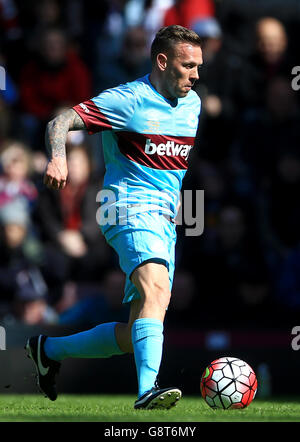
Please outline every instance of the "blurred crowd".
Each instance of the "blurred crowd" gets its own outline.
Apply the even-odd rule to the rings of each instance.
[[[84,0],[0,0],[0,65],[5,68],[5,85],[0,94],[0,320],[8,322],[20,321],[27,324],[55,324],[85,327],[112,320],[127,320],[128,309],[122,305],[124,278],[114,252],[106,243],[96,222],[96,196],[101,187],[104,171],[100,135],[89,136],[84,132],[70,132],[67,141],[69,176],[67,187],[61,192],[50,191],[43,186],[43,174],[47,160],[44,137],[46,123],[61,111],[96,95],[105,89],[142,76],[150,71],[149,49],[154,35],[161,26],[178,24],[194,29],[202,38],[204,63],[195,89],[202,101],[202,112],[195,146],[189,160],[190,168],[185,178],[184,189],[204,189],[204,233],[199,236],[185,236],[185,225],[178,227],[176,270],[172,299],[167,318],[169,325],[191,327],[281,327],[300,313],[300,170],[299,117],[300,93],[292,89],[292,68],[297,65],[300,10],[297,1],[286,0],[283,6],[275,0],[104,0],[100,1]]]

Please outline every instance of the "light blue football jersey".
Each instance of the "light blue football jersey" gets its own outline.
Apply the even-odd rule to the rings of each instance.
[[[151,83],[148,74],[139,79],[102,92],[98,96],[77,105],[73,108],[82,118],[90,134],[102,131],[105,166],[106,170],[103,184],[102,197],[107,190],[107,199],[100,202],[113,217],[105,217],[100,222],[103,233],[108,233],[111,224],[115,222],[114,216],[117,212],[117,223],[126,225],[126,218],[132,214],[155,210],[175,219],[176,215],[182,181],[187,169],[189,153],[194,144],[200,114],[201,104],[199,97],[192,89],[186,97],[177,99],[172,102],[158,93]]]

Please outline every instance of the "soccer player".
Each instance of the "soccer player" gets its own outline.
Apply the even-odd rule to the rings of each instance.
[[[66,111],[47,124],[46,143],[50,156],[44,179],[45,185],[52,189],[63,189],[68,176],[65,144],[68,131],[85,129],[91,134],[102,130],[104,155],[106,170],[102,192],[112,192],[113,196],[102,202],[108,213],[117,213],[115,222],[107,222],[104,210],[99,217],[102,231],[107,241],[118,252],[120,265],[126,275],[124,303],[130,303],[130,313],[128,323],[105,323],[86,331],[63,337],[36,336],[27,340],[26,349],[36,366],[39,387],[50,400],[57,398],[55,380],[61,361],[68,357],[77,358],[105,358],[130,352],[134,354],[138,384],[138,395],[133,408],[170,408],[182,397],[179,388],[159,388],[156,380],[162,359],[164,318],[170,300],[174,269],[174,255],[176,232],[174,220],[176,216],[182,180],[187,168],[187,159],[194,142],[200,113],[200,99],[192,88],[198,77],[198,70],[202,63],[201,39],[192,31],[177,25],[173,25],[159,30],[151,46],[152,72],[134,81],[104,91],[94,98],[81,103]]]

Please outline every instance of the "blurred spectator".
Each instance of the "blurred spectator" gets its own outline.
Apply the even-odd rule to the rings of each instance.
[[[0,156],[0,160],[2,169],[2,173],[0,176],[0,207],[13,200],[22,197],[26,201],[28,208],[32,209],[34,204],[36,201],[38,196],[36,187],[30,178],[31,166],[31,152],[23,143],[16,141],[9,141],[4,145]]]
[[[7,137],[11,136],[14,129],[14,108],[17,102],[18,98],[18,88],[8,70],[6,63],[6,58],[0,50],[0,142],[4,141]]]
[[[249,301],[246,294],[249,282],[251,282],[249,292],[253,298],[257,296],[257,305],[259,298],[262,303],[268,293],[268,289],[263,291],[264,296],[259,297],[256,292],[256,284],[261,283],[264,287],[268,280],[267,268],[256,230],[247,216],[247,212],[237,205],[227,203],[220,207],[214,228],[208,236],[205,231],[201,237],[189,242],[189,246],[185,254],[188,258],[190,271],[197,275],[197,285],[200,291],[199,298],[199,307],[203,308],[202,301],[213,294],[214,309],[207,312],[207,320],[213,320],[216,325],[220,326],[222,319],[235,322],[236,310],[243,309],[242,305]],[[248,324],[253,320],[246,310],[243,314],[243,322]],[[261,276],[265,275],[265,281]]]
[[[57,27],[58,28],[65,28],[64,24],[63,9],[62,4],[57,0],[43,0],[34,3],[31,10],[30,19],[26,31],[25,39],[27,48],[30,52],[34,52],[38,50],[39,41],[40,37],[46,29]]]
[[[4,68],[4,72],[1,71],[0,93],[1,101],[3,100],[6,105],[11,106],[15,104],[17,100],[18,96],[18,92],[17,87],[7,69],[6,64],[5,57],[3,53],[0,53],[0,65],[3,70]]]
[[[204,211],[203,215],[204,221],[204,233],[200,236],[186,236],[185,231],[184,216],[183,219],[183,225],[177,227],[177,236],[176,255],[177,267],[187,270],[191,269],[196,272],[199,255],[196,250],[201,250],[211,243],[214,244],[216,233],[216,229],[218,221],[219,211],[228,199],[230,195],[230,180],[223,168],[211,162],[199,158],[194,151],[190,167],[190,173],[185,177],[182,194],[182,198],[183,210],[192,211],[196,214],[196,197],[195,199],[196,192],[200,190],[204,191]],[[192,193],[192,207],[186,207],[184,198],[186,190]],[[185,257],[195,253],[195,262],[190,263]]]
[[[259,189],[263,189],[267,180],[268,181],[276,167],[278,156],[283,151],[292,147],[295,151],[299,144],[298,125],[300,113],[297,98],[297,94],[292,90],[289,79],[281,77],[274,77],[269,83],[263,93],[264,105],[255,112],[250,114],[238,127],[236,138],[232,146],[231,152],[230,165],[235,182],[235,190],[238,194],[255,198]]]
[[[283,25],[280,21],[270,17],[266,18],[259,19],[256,25],[256,33],[257,43],[256,41],[257,51],[258,55],[260,55],[261,59],[270,70],[275,69],[285,56],[286,51],[288,42],[287,35],[285,29]]]
[[[15,300],[13,304],[13,318],[25,324],[30,325],[34,325],[57,324],[57,315],[53,308],[49,306],[45,298],[46,297],[40,297],[33,294],[26,293],[26,295],[19,295]],[[9,320],[11,323],[12,318],[9,316]],[[7,316],[6,318],[3,320],[7,320]]]
[[[186,181],[183,189],[204,190],[205,194],[205,209],[204,213],[205,221],[205,237],[210,236],[210,229],[214,230],[216,226],[219,211],[229,197],[230,185],[229,178],[224,170],[219,166],[212,162],[207,161],[194,156],[191,166],[192,175],[186,178]],[[189,238],[184,238],[184,241],[189,240]]]
[[[135,21],[131,25],[135,26],[140,25],[144,28],[147,34],[147,45],[149,50],[156,33],[163,25],[163,20],[166,12],[169,8],[173,6],[174,2],[173,0],[132,0],[128,2],[127,7],[130,11],[134,10]]]
[[[96,66],[97,68],[99,61],[102,65],[103,60],[108,61],[113,58],[117,57],[120,52],[124,35],[128,28],[126,13],[126,6],[129,0],[111,0],[105,2],[107,9],[105,15],[105,19],[101,27],[100,34],[99,32],[95,34],[95,42],[97,46],[97,51],[96,58],[98,62]],[[92,2],[93,6],[94,2]]]
[[[163,21],[166,11],[173,5],[174,1],[172,0],[146,0],[144,3],[144,12],[142,18],[141,23],[147,33],[148,37],[148,48],[150,49],[152,41],[153,41],[156,33],[159,29],[163,27]]]
[[[224,1],[216,1],[216,14],[222,24],[222,27],[226,35],[226,40],[234,52],[243,55],[249,54],[253,48],[253,28],[258,19],[265,17],[274,17],[285,23],[288,28],[291,37],[290,42],[293,47],[294,53],[297,53],[296,45],[297,37],[297,29],[299,21],[299,17],[297,7],[297,1],[291,0],[286,1],[283,8],[281,2],[275,1],[261,1],[245,0],[241,1],[237,0],[228,0]],[[294,27],[294,34],[291,33],[291,27]]]
[[[110,252],[96,221],[96,196],[101,187],[101,182],[93,177],[93,165],[85,145],[70,145],[68,149],[68,181],[65,189],[59,192],[52,191],[46,188],[40,193],[37,210],[37,222],[40,227],[41,238],[46,242],[49,254],[55,262],[60,262],[61,281],[75,280],[84,281],[97,281],[101,276],[101,270],[106,266],[110,256]]]
[[[128,305],[123,305],[122,301],[124,294],[125,276],[123,272],[118,269],[110,269],[105,274],[102,284],[92,286],[83,284],[74,286],[75,296],[72,305],[62,308],[61,302],[55,307],[59,312],[59,316],[58,323],[60,324],[90,327],[95,326],[104,321],[125,321],[128,316]]]
[[[40,266],[42,261],[42,253],[41,246],[35,237],[31,233],[31,222],[28,207],[23,199],[17,198],[0,207],[0,224],[1,228],[0,245],[0,287],[1,293],[0,302],[6,304],[6,314],[10,314],[17,319],[30,324],[43,322],[46,318],[50,319],[46,296],[47,296],[48,290],[46,283],[40,270]]]
[[[246,305],[254,304],[258,305],[263,302],[268,293],[268,270],[260,244],[257,228],[251,224],[249,217],[245,217],[246,213],[237,206],[226,206],[220,209],[215,248],[210,250],[211,266],[211,270],[210,275],[216,274],[221,279],[218,283],[218,292],[225,296],[230,296],[233,301],[233,310],[239,306],[234,303],[239,299]],[[243,320],[252,319],[245,311],[243,316]]]
[[[286,256],[290,250],[296,247],[300,241],[299,225],[300,221],[300,207],[297,202],[300,189],[300,157],[298,145],[294,146],[288,146],[278,155],[274,172],[271,177],[269,185],[265,190],[263,211],[264,219],[264,237],[268,240],[265,244],[274,249],[277,254],[282,257]]]
[[[181,25],[188,28],[192,28],[197,21],[201,19],[215,16],[215,8],[213,0],[200,0],[196,1],[192,0],[175,0],[175,4],[165,12],[163,26],[169,26],[175,24]]]
[[[99,92],[107,88],[116,86],[143,76],[149,72],[151,68],[147,44],[147,35],[145,31],[142,27],[129,28],[125,34],[122,47],[119,55],[115,58],[104,64],[101,64],[98,72],[97,89]]]
[[[292,56],[288,49],[288,36],[285,28],[282,22],[277,19],[270,17],[263,17],[256,22],[255,29],[255,47],[253,52],[241,65],[241,69],[237,81],[237,85],[235,98],[239,107],[240,111],[245,111],[249,108],[256,108],[263,106],[264,93],[271,79],[277,76],[281,76],[290,77],[292,68],[295,64]]]
[[[42,30],[50,26],[58,26],[63,24],[63,16],[60,3],[56,0],[42,0],[35,4],[35,12],[37,19],[37,24]]]
[[[195,304],[195,296],[201,296],[201,291],[200,287],[196,292],[196,284],[194,276],[192,273],[186,270],[179,270],[175,273],[174,278],[171,300],[169,309],[168,314],[166,319],[169,325],[175,325],[179,323],[186,325],[191,325],[197,319],[194,308]]]
[[[91,96],[91,84],[89,71],[85,65],[76,53],[69,50],[67,37],[61,29],[52,28],[44,31],[39,42],[39,51],[35,58],[28,62],[21,71],[20,87],[21,101],[22,108],[24,113],[23,118],[23,129],[31,145],[37,149],[43,144],[45,125],[52,118],[59,107],[70,107]]]
[[[299,318],[300,302],[300,243],[294,248],[293,248],[281,262],[277,269],[277,274],[275,278],[274,278],[276,282],[275,286],[275,290],[276,296],[282,308],[286,308],[288,313],[289,308],[291,313],[294,311],[296,318]]]
[[[199,19],[193,26],[193,30],[201,37],[202,41],[202,48],[203,62],[205,67],[215,56],[219,51],[222,46],[222,31],[220,25],[216,19],[212,17],[212,18]]]
[[[112,2],[109,0],[102,0],[98,2],[91,0],[66,0],[63,4],[59,2],[64,9],[64,29],[67,29],[68,33],[72,39],[73,43],[80,51],[80,55],[91,70],[91,75],[94,75],[94,69],[98,67],[98,53],[102,53],[102,49],[108,50],[110,46],[110,38],[115,36],[108,34],[106,25]]]
[[[14,0],[0,0],[0,15],[1,31],[2,37],[6,40],[13,40],[20,37],[21,32],[18,13]]]
[[[30,222],[30,217],[28,207],[23,199],[19,198],[15,198],[14,200],[8,202],[0,207],[0,217],[1,225],[3,229],[3,238],[5,242],[4,246],[9,248],[11,250],[16,250],[24,245],[24,239],[26,239]]]
[[[198,189],[205,189],[205,211],[204,215],[205,217],[206,235],[209,229],[215,229],[219,211],[227,198],[230,184],[228,178],[221,168],[210,162],[202,161],[201,160],[196,164],[197,172]]]
[[[202,39],[203,65],[199,71],[199,79],[195,84],[194,89],[200,97],[202,102],[202,111],[196,143],[196,149],[199,145],[199,155],[205,158],[216,162],[220,162],[227,158],[229,149],[235,133],[236,128],[235,124],[236,110],[236,106],[233,100],[233,92],[235,87],[239,64],[240,62],[237,56],[233,55],[224,44],[224,37],[219,22],[214,18],[200,19],[194,24],[193,28]]]
[[[7,69],[13,81],[16,81],[16,77],[22,53],[24,33],[23,35],[22,23],[20,13],[20,9],[18,0],[0,0],[0,53],[4,56]]]
[[[274,323],[280,320],[281,324],[281,312],[275,299],[273,299],[273,295],[271,291],[272,287],[268,270],[264,262],[260,261],[259,262],[251,261],[245,270],[244,268],[237,277],[237,285],[236,296],[232,295],[229,311],[232,319],[231,324],[231,328],[243,328],[246,324],[248,328],[256,329],[258,326],[267,328],[272,327]]]
[[[1,110],[3,105],[12,106],[17,102],[18,96],[18,92],[17,88],[9,74],[5,68],[5,73],[4,75],[1,72],[1,76],[2,78],[2,74],[4,78],[3,84],[4,82],[4,88],[0,90]],[[5,67],[5,63],[2,61],[2,57],[0,55],[0,63],[1,67]],[[3,134],[3,131],[1,131],[1,134]]]

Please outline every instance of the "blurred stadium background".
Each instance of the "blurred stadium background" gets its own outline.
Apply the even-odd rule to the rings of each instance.
[[[45,124],[60,111],[98,94],[102,90],[134,79],[149,72],[149,48],[155,32],[162,26],[176,23],[192,28],[203,38],[204,65],[195,89],[202,99],[202,113],[196,145],[190,158],[190,168],[184,183],[184,189],[205,189],[205,222],[203,235],[187,238],[184,226],[178,226],[177,267],[171,304],[166,318],[165,349],[160,378],[182,387],[185,393],[198,394],[201,372],[212,359],[225,355],[236,356],[246,360],[263,380],[259,395],[299,394],[300,353],[292,349],[292,328],[300,324],[300,206],[299,93],[292,88],[292,68],[300,64],[299,53],[300,5],[298,0],[112,0],[108,1],[76,0],[0,0],[0,64],[6,71],[6,89],[0,91],[0,323],[6,330],[6,351],[0,351],[0,392],[35,392],[31,363],[24,358],[23,347],[26,338],[37,333],[60,335],[82,330],[103,322],[126,320],[128,311],[121,305],[124,277],[118,267],[116,256],[106,244],[96,223],[96,194],[100,188],[104,171],[100,135],[88,136],[82,132],[70,132],[68,140],[70,181],[64,191],[56,193],[43,188],[42,177],[46,162],[44,136]],[[132,356],[125,356],[117,360],[67,360],[63,365],[59,386],[61,392],[114,393],[135,393],[136,377]],[[127,373],[126,382],[119,375],[121,369]]]

